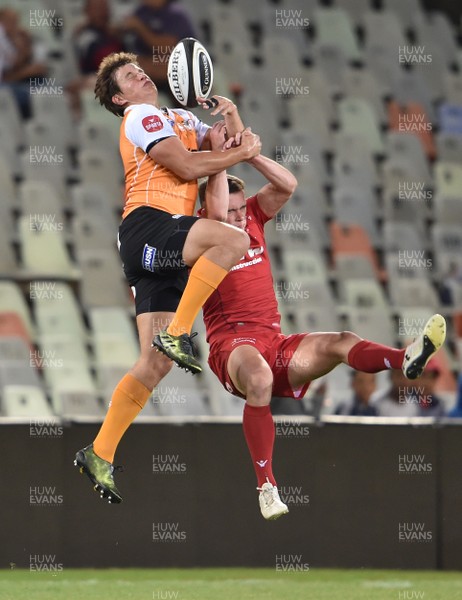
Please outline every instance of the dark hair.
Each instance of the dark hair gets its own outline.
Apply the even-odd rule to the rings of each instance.
[[[227,174],[228,190],[230,194],[239,192],[244,191],[245,185],[244,181],[237,177],[229,174]],[[208,178],[200,182],[199,189],[199,193],[200,203],[203,208],[205,201],[206,191],[208,183]]]
[[[115,76],[116,71],[124,65],[132,63],[139,66],[137,60],[137,56],[131,53],[122,52],[118,53],[113,53],[107,56],[101,61],[97,74],[97,78],[95,86],[95,96],[106,109],[117,116],[123,116],[125,106],[121,106],[116,104],[112,101],[112,97],[116,94],[120,92]]]

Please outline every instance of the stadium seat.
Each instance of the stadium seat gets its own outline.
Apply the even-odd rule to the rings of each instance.
[[[432,192],[425,187],[416,189],[416,182],[401,179],[395,183],[393,187],[388,187],[393,185],[391,181],[387,181],[387,187],[384,189],[382,198],[383,204],[383,214],[384,222],[398,223],[402,222],[412,224],[424,238],[426,232],[425,223],[425,219],[431,216],[428,200],[432,198]],[[405,189],[401,189],[404,185]]]
[[[432,310],[436,310],[439,305],[439,300],[435,291],[427,277],[389,277],[389,287],[390,299],[395,307],[427,307]]]
[[[118,228],[111,229],[106,222],[101,219],[95,219],[93,215],[79,215],[74,218],[72,222],[72,229],[73,241],[78,254],[82,251],[88,250],[95,251],[116,248],[117,242],[116,233]]]
[[[450,163],[451,162],[438,161],[435,165],[434,169],[435,179],[435,186],[438,194],[445,196],[462,197],[462,164]]]
[[[39,338],[53,334],[57,337],[67,338],[79,342],[85,342],[87,338],[87,334],[84,322],[81,314],[80,307],[71,289],[68,284],[59,282],[43,281],[36,281],[33,285],[32,293],[31,293]]]
[[[334,255],[335,269],[337,277],[341,280],[352,279],[365,279],[369,278],[373,279],[377,279],[377,273],[369,257],[363,254],[351,253],[353,254],[343,253],[338,253]]]
[[[79,271],[71,261],[65,243],[63,232],[63,223],[58,223],[58,215],[31,215],[20,217],[18,221],[18,226],[21,243],[21,254],[24,272],[35,278],[64,278],[70,280],[79,278]]]
[[[11,236],[11,229],[8,225],[8,222],[3,220],[0,213],[0,278],[10,278],[12,279],[18,277],[19,271],[16,258],[13,250]]]
[[[20,155],[20,164],[24,180],[41,181],[49,182],[55,189],[55,190],[64,203],[67,195],[67,176],[69,164],[69,156],[61,153],[57,147],[46,145],[26,147],[25,151]]]
[[[370,69],[366,68],[359,69],[355,68],[349,68],[344,73],[343,81],[344,85],[344,92],[347,97],[356,98],[360,98],[366,101],[373,109],[376,120],[382,125],[385,125],[387,121],[387,115],[383,99],[387,91],[382,88],[384,83],[379,83],[375,75]]]
[[[447,104],[451,105],[462,106],[462,77],[460,71],[457,73],[447,71],[443,74],[444,80],[444,96]]]
[[[49,387],[54,411],[59,414],[62,408],[59,399],[62,392],[77,392],[96,393],[96,388],[89,370],[84,363],[80,363],[62,360],[58,358],[53,360],[42,360],[42,369],[45,381]]]
[[[93,183],[103,185],[112,199],[114,208],[121,208],[123,204],[123,189],[122,185],[123,179],[123,172],[120,158],[115,162],[112,151],[103,152],[98,148],[85,148],[79,153],[80,173],[81,182],[87,184]]]
[[[439,107],[438,114],[441,132],[451,134],[462,135],[462,106],[445,103],[442,103]]]
[[[33,340],[35,334],[30,313],[29,308],[19,287],[15,283],[8,281],[0,281],[0,313],[7,312],[16,313],[23,323],[27,331],[29,337]]]
[[[119,142],[120,130],[120,119],[102,108],[98,100],[95,99],[93,89],[84,89],[80,91],[80,98],[82,106],[82,121],[89,124],[95,123],[99,126],[104,126],[112,133],[113,139],[113,144],[117,147]]]
[[[371,7],[371,0],[335,0],[334,4],[338,6],[347,12],[349,16],[351,21],[356,25],[361,25],[363,21],[364,16],[368,11]]]
[[[382,288],[374,279],[355,279],[342,281],[339,287],[342,300],[349,307],[356,307],[359,309],[377,309],[382,311],[387,315],[389,311],[389,305]]]
[[[383,226],[383,248],[385,252],[390,252],[397,253],[402,250],[413,251],[417,251],[428,247],[428,240],[420,234],[418,228],[411,222],[400,222],[386,221]]]
[[[363,21],[365,36],[365,57],[374,50],[379,50],[383,55],[388,55],[392,52],[394,53],[396,64],[398,64],[397,52],[399,47],[406,44],[402,26],[397,15],[390,11],[374,11],[370,10],[364,14]]]
[[[285,268],[289,281],[300,282],[300,283],[323,282],[327,281],[327,272],[322,255],[311,252],[311,253],[305,251],[290,249],[285,249],[283,255]]]
[[[87,308],[95,306],[119,306],[126,307],[133,305],[128,287],[124,280],[122,266],[119,255],[115,249],[98,250],[98,251],[81,249],[78,254],[78,260],[82,275],[80,294],[83,305]]]
[[[11,337],[18,338],[22,338],[29,346],[32,342],[30,335],[25,324],[20,315],[15,312],[3,311],[0,314],[0,342],[2,339]]]
[[[104,417],[104,412],[96,394],[91,392],[66,391],[56,393],[55,400],[55,409],[58,409],[57,414],[66,419],[94,417]]]
[[[400,0],[384,0],[383,7],[386,11],[394,13],[398,19],[401,26],[406,29],[413,29],[416,23],[420,23],[424,19],[424,14],[420,5],[420,0],[407,0],[405,3]]]
[[[405,107],[400,107],[396,102],[391,101],[388,108],[389,114],[389,125],[391,129],[402,132],[411,133],[419,137],[424,148],[426,154],[429,159],[435,158],[436,154],[436,149],[434,143],[432,132],[432,124],[429,120],[422,106],[413,102],[408,103]]]
[[[333,162],[334,172],[334,185],[337,187],[359,185],[369,191],[372,191],[375,187],[379,185],[379,180],[377,170],[366,141],[363,137],[348,133],[340,132],[334,137],[335,143],[335,157]]]
[[[305,0],[302,4],[292,0],[286,0],[278,4],[265,2],[259,2],[251,3],[258,7],[257,19],[256,24],[261,26],[265,36],[280,35],[285,35],[295,41],[300,51],[307,51],[307,40],[304,34],[310,27],[313,21],[312,17],[319,4],[318,0]],[[247,14],[249,10],[253,13],[256,7],[251,7],[247,0],[233,0],[240,9],[243,14]],[[253,21],[256,19],[252,13]],[[309,24],[305,23],[308,19]],[[289,12],[290,10],[298,12]],[[250,15],[248,17],[250,21]]]
[[[1,160],[7,167],[8,173],[10,178],[20,176],[22,173],[22,168],[19,160],[18,159],[18,150],[19,142],[16,141],[11,130],[11,127],[6,120],[2,119],[0,122],[0,154]]]
[[[323,106],[321,99],[315,96],[311,97],[308,95],[298,95],[290,98],[287,103],[287,110],[290,121],[290,130],[294,133],[306,132],[310,136],[311,140],[316,140],[318,148],[324,151],[329,151],[332,147],[332,137],[328,121],[328,114]]]
[[[389,130],[386,136],[386,153],[389,161],[398,164],[404,161],[412,165],[412,178],[421,182],[430,183],[432,179],[426,155],[420,139],[412,133]]]
[[[298,332],[315,332],[338,331],[340,328],[339,320],[335,310],[333,311],[328,307],[324,307],[320,306],[316,307],[303,303],[295,306],[293,311],[296,323],[296,328]]]
[[[318,41],[312,48],[312,56],[316,69],[322,72],[329,87],[331,95],[340,94],[343,89],[343,76],[348,67],[348,62],[347,58],[338,45],[321,43]]]
[[[462,134],[455,134],[440,132],[436,136],[437,153],[439,161],[453,163],[462,163]],[[461,105],[462,103],[462,97],[461,99]]]
[[[55,143],[64,147],[76,147],[75,124],[74,119],[69,104],[69,96],[63,93],[59,95],[39,94],[33,94],[31,98],[33,118],[26,126],[26,133],[31,122],[44,126],[44,132],[49,137],[49,141],[45,141],[45,145],[49,145]],[[59,127],[55,127],[57,122],[59,122]],[[49,125],[53,126],[50,129]]]
[[[433,226],[431,231],[437,272],[440,277],[447,275],[451,263],[460,264],[462,269],[462,231],[460,225],[455,223],[447,224],[442,224],[437,222]]]
[[[281,144],[276,146],[276,160],[284,166],[296,174],[303,169],[315,169],[320,182],[327,184],[329,180],[323,147],[319,142],[317,136],[303,130],[299,131],[293,128],[288,130],[283,130],[281,137]]]
[[[52,417],[53,413],[44,393],[40,387],[36,387],[32,385],[11,384],[4,387],[2,391],[2,411],[5,416],[12,417],[43,418]]]
[[[42,116],[32,118],[27,121],[25,126],[26,146],[47,149],[51,155],[59,156],[58,169],[65,170],[67,177],[70,173],[70,159],[68,155],[68,148],[73,137],[71,132],[67,138],[65,122],[63,127],[56,127],[56,119],[60,117],[53,113],[53,119],[50,118],[50,100],[47,98],[48,106],[48,115],[46,119]],[[59,100],[55,98],[55,102],[58,102],[57,107],[61,104]]]
[[[366,68],[373,73],[378,84],[378,91],[386,96],[390,96],[394,83],[401,73],[401,68],[396,55],[398,46],[390,48],[379,45],[370,47],[364,54],[364,63]]]
[[[362,338],[373,340],[375,342],[391,346],[395,346],[395,328],[390,316],[385,314],[380,310],[367,310],[355,308],[350,308],[347,312],[348,323],[347,330],[352,331]]]
[[[357,225],[347,226],[343,226],[334,221],[330,225],[330,229],[332,256],[334,257],[334,263],[340,254],[354,255],[364,255],[372,264],[379,280],[383,279],[384,274],[380,268],[377,256],[373,248],[369,237],[364,229]]]
[[[12,173],[12,172],[0,148],[0,184],[2,192],[2,201],[0,204],[0,217],[3,223],[7,226],[13,228],[13,223],[12,210],[18,209],[17,200],[17,192]]]
[[[100,221],[104,222],[108,230],[116,231],[121,218],[116,218],[113,207],[113,200],[105,187],[99,184],[85,183],[72,186],[71,193],[71,205],[76,216],[86,216],[95,221]]]
[[[422,74],[422,70],[415,68],[412,70],[407,70],[403,69],[394,77],[391,92],[393,97],[393,101],[403,106],[413,103],[418,103],[424,111],[429,123],[433,123],[436,119],[436,114],[434,109],[433,102],[441,98],[441,86],[435,89],[430,86]],[[404,125],[400,124],[402,128],[408,127],[412,133],[411,123],[405,123]]]
[[[350,226],[359,225],[366,231],[368,235],[375,243],[380,242],[380,237],[375,217],[377,211],[375,195],[371,190],[364,186],[352,184],[349,188],[345,185],[337,187],[333,193],[333,203],[334,217],[340,226]]]
[[[43,388],[43,385],[37,368],[33,366],[35,362],[32,362],[32,367],[30,360],[27,363],[23,362],[5,362],[0,364],[0,389],[10,385],[28,385],[36,387]],[[32,353],[32,361],[34,361],[34,356]]]
[[[25,180],[19,187],[19,198],[22,215],[33,221],[33,217],[38,215],[54,217],[54,222],[64,227],[64,215],[62,199],[56,193],[52,184],[46,181]],[[40,222],[47,222],[43,218]]]
[[[375,154],[383,154],[384,148],[382,139],[377,119],[371,106],[367,101],[361,98],[357,98],[345,97],[338,103],[340,129],[344,132],[362,136],[368,144],[370,150]]]
[[[442,12],[434,11],[427,18],[422,20],[416,28],[417,32],[417,40],[420,45],[424,44],[431,50],[438,47],[444,54],[448,65],[453,62],[457,53],[457,48],[456,37],[453,28],[448,19]]]
[[[327,46],[333,46],[339,48],[345,57],[350,61],[355,61],[361,59],[361,54],[353,28],[347,12],[341,8],[335,7],[331,8],[319,7],[314,10],[313,18],[316,29],[316,44]]]
[[[7,125],[10,135],[11,144],[15,149],[24,143],[24,131],[23,124],[17,103],[11,90],[8,86],[0,86],[0,111],[2,115],[2,123]]]
[[[437,193],[434,198],[434,216],[437,222],[441,224],[445,224],[462,223],[462,200],[459,193],[456,197]]]

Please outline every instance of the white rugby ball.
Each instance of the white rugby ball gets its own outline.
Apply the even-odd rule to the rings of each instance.
[[[180,40],[171,53],[168,64],[168,82],[173,95],[180,104],[185,107],[192,108],[197,106],[197,97],[202,97],[207,98],[211,91],[213,80],[213,67],[212,62],[208,53],[204,46],[195,38],[185,38]]]

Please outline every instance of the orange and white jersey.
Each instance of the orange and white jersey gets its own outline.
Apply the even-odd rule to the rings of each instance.
[[[149,151],[155,144],[168,137],[177,136],[188,151],[197,150],[201,145],[209,126],[200,121],[193,113],[182,109],[157,108],[148,104],[127,106],[121,126],[120,135],[120,148],[125,174],[125,201],[123,218],[139,206],[148,206],[171,213],[192,216],[196,202],[198,185],[196,180],[188,182],[180,178],[169,169],[154,161],[149,155]]]

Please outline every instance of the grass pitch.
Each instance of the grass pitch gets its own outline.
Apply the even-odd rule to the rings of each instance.
[[[462,573],[425,571],[335,570],[313,569],[303,572],[278,572],[273,569],[226,569],[115,569],[101,570],[65,569],[56,573],[31,572],[26,570],[0,570],[0,600],[217,600],[424,600],[462,600]]]

